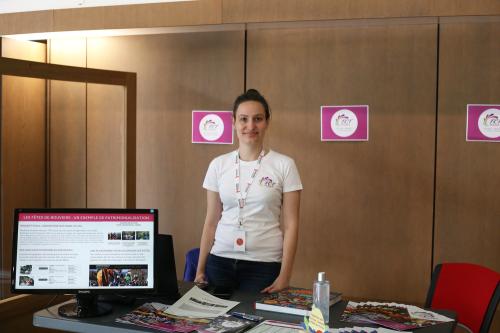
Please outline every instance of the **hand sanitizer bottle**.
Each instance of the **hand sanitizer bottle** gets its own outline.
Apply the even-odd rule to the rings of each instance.
[[[326,276],[325,272],[319,272],[317,281],[314,282],[313,289],[313,302],[314,306],[320,310],[323,316],[326,326],[329,322],[330,290],[330,285],[328,280],[326,280]]]

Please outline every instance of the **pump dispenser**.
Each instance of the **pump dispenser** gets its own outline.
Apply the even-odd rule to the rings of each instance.
[[[329,320],[330,284],[328,280],[326,280],[326,276],[325,272],[319,272],[318,275],[317,281],[314,282],[313,289],[313,302],[314,306],[320,310],[323,316],[324,322],[328,326]]]

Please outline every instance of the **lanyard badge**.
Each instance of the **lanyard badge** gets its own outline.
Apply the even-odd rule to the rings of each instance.
[[[249,190],[252,184],[261,165],[262,159],[264,156],[264,150],[262,150],[257,161],[257,165],[252,172],[251,177],[243,189],[240,183],[240,166],[239,151],[236,152],[235,161],[235,189],[237,196],[239,210],[238,227],[233,233],[233,247],[235,251],[245,252],[246,238],[246,234],[243,228],[243,224],[242,211],[246,204],[246,199]]]
[[[246,203],[246,199],[249,189],[251,186],[261,165],[262,159],[264,156],[264,151],[263,149],[259,155],[257,162],[257,166],[254,169],[249,180],[243,189],[240,183],[240,166],[239,151],[236,152],[235,161],[235,190],[238,197],[238,205],[240,209],[240,216],[241,214],[241,209],[243,209]]]
[[[233,233],[233,247],[234,251],[241,252],[245,252],[246,248],[245,249],[246,243],[246,233],[244,230],[240,229],[236,229]]]

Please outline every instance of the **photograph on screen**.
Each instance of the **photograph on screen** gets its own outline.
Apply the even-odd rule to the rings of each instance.
[[[25,276],[21,275],[19,278],[19,284],[23,286],[34,286],[34,282],[33,278],[29,277],[30,276]]]
[[[135,231],[122,231],[122,239],[125,240],[135,240]]]
[[[108,240],[121,240],[121,232],[109,232],[108,235]]]
[[[89,287],[105,287],[128,286],[147,286],[148,276],[148,269],[147,265],[89,265]]]
[[[24,265],[20,267],[20,273],[23,274],[30,274],[32,271],[32,265]]]
[[[149,232],[150,231],[137,231],[136,234],[136,239],[139,240],[148,240],[150,239]]]

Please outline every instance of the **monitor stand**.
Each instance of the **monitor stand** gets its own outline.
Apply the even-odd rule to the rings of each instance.
[[[81,318],[101,316],[109,313],[112,311],[112,307],[110,304],[98,302],[97,295],[80,294],[76,296],[76,302],[72,302],[59,307],[58,312],[60,316],[74,318]]]
[[[97,299],[98,303],[104,302],[105,303],[119,304],[123,304],[127,305],[132,304],[136,301],[136,297],[131,295],[110,294],[102,294],[97,296]]]

